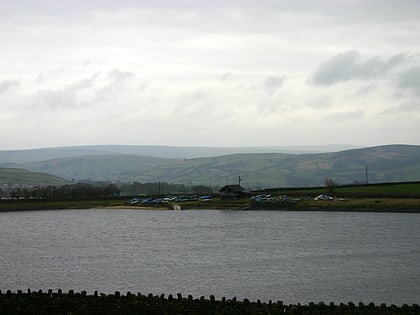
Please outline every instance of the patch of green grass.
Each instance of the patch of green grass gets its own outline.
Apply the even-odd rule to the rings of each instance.
[[[21,184],[30,185],[58,185],[56,186],[67,184],[68,182],[62,178],[48,174],[44,173],[36,172],[32,172],[24,169],[18,168],[0,168],[0,184],[16,184],[23,185]]]
[[[338,196],[341,194],[359,196],[373,196],[378,195],[390,197],[402,197],[400,196],[415,197],[420,196],[420,182],[405,182],[403,183],[373,184],[367,185],[336,186],[333,189],[334,194]],[[294,195],[303,196],[301,195],[315,196],[321,194],[330,194],[330,193],[327,187],[310,187],[306,188],[295,188],[273,189],[268,192],[278,194]]]
[[[339,192],[363,193],[382,194],[420,194],[420,182],[415,182],[413,183],[386,184],[380,185],[374,185],[352,186],[347,187],[345,186],[341,187],[337,187],[336,191]]]
[[[0,211],[6,211],[29,210],[43,210],[66,209],[82,209],[103,207],[124,205],[124,201],[116,199],[104,199],[102,200],[2,200],[0,203]]]
[[[228,200],[217,198],[213,198],[212,200],[204,202],[202,201],[190,201],[177,204],[184,210],[189,209],[228,209],[237,210],[242,209],[250,205],[251,201],[247,198],[243,199],[236,199]]]

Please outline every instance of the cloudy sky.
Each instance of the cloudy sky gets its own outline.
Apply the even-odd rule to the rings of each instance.
[[[266,146],[344,144],[366,146],[397,143],[420,144],[420,0],[300,0],[176,0],[59,0],[0,0],[0,150],[92,144],[146,144],[188,146]]]

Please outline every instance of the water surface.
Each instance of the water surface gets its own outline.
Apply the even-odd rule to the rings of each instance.
[[[281,300],[286,303],[329,302],[369,302],[393,304],[420,303],[420,214],[323,212],[229,211],[145,211],[96,209],[87,210],[32,211],[0,213],[0,290],[52,289],[97,291],[108,293],[116,291],[162,294],[191,294],[196,297],[211,295],[265,300]]]

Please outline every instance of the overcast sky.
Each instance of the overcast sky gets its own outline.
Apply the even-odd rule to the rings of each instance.
[[[265,146],[347,144],[366,146],[397,143],[420,144],[420,1],[416,0],[330,0],[244,0],[240,1],[228,0],[124,0],[0,0],[0,150],[92,144],[145,144],[186,146]]]

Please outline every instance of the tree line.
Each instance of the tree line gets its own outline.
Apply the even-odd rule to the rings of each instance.
[[[190,193],[199,194],[203,194],[212,193],[216,188],[210,186],[202,185],[193,185],[177,184],[165,182],[142,183],[138,182],[129,183],[118,185],[121,189],[122,193],[129,195],[137,195],[141,194],[150,195],[156,195],[179,194]]]
[[[10,198],[38,199],[75,199],[98,198],[117,196],[120,194],[120,189],[114,184],[97,185],[86,183],[77,183],[73,184],[58,186],[45,186],[23,187],[19,187],[13,188],[9,193]]]
[[[132,183],[120,183],[116,184],[99,182],[100,183],[77,183],[59,186],[27,186],[17,187],[10,189],[0,189],[0,196],[18,199],[51,199],[55,200],[64,199],[79,199],[116,197],[122,195],[136,196],[141,194],[148,195],[188,194],[208,194],[213,192],[213,187],[202,185],[194,185],[174,184],[165,182],[143,183],[136,182]]]

